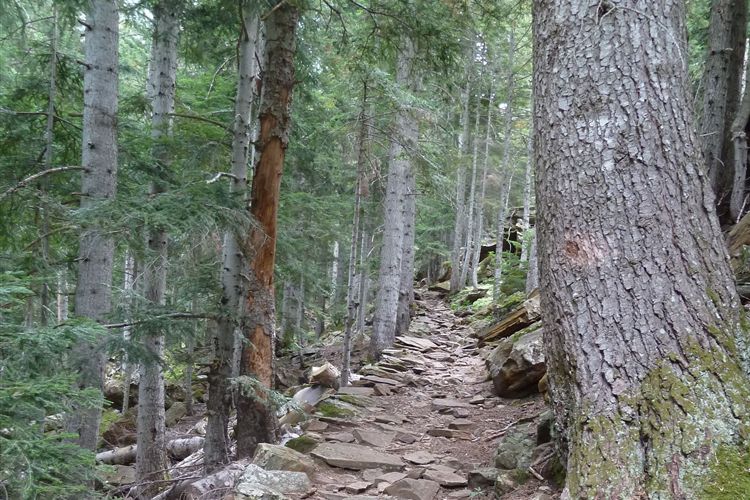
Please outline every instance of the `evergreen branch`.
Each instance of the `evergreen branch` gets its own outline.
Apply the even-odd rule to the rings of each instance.
[[[232,133],[232,129],[226,125],[218,121],[207,118],[197,115],[178,113],[169,113],[169,116],[191,119],[208,123],[219,127],[223,129],[229,133]]]
[[[218,172],[215,176],[205,182],[208,184],[212,184],[216,182],[221,178],[223,177],[227,177],[239,182],[239,178],[235,175],[231,173],[225,172]]]
[[[128,322],[101,325],[105,328],[112,329],[129,327],[154,321],[161,319],[212,319],[216,321],[217,317],[213,315],[179,312],[175,313],[172,313],[154,316],[150,318]]]
[[[45,170],[37,173],[26,178],[21,181],[13,187],[5,191],[0,197],[0,202],[10,195],[26,186],[30,183],[38,179],[55,173],[74,170],[86,170],[85,167],[79,166],[64,166]]]

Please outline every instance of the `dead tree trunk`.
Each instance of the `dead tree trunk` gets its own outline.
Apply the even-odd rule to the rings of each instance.
[[[456,186],[456,216],[454,225],[453,242],[451,257],[450,292],[454,293],[460,290],[466,282],[460,282],[462,257],[461,249],[465,241],[464,234],[466,223],[466,208],[465,204],[466,188],[466,169],[464,165],[464,159],[468,149],[470,120],[469,111],[471,84],[468,68],[466,83],[461,95],[462,102],[461,125],[461,132],[458,139],[459,156],[458,160]]]
[[[478,205],[477,223],[475,240],[477,241],[474,251],[472,261],[472,281],[477,287],[479,282],[478,272],[480,261],[482,238],[484,230],[484,204],[486,191],[489,157],[489,148],[491,136],[492,122],[492,114],[494,99],[494,74],[489,89],[484,146],[482,172],[480,187],[480,193]]]
[[[477,100],[475,112],[475,119],[473,139],[473,147],[471,177],[469,187],[469,192],[467,222],[465,246],[460,275],[460,283],[462,287],[466,284],[473,255],[475,246],[479,243],[475,241],[474,229],[475,225],[476,203],[477,205],[476,196],[477,165],[478,157],[478,143],[480,120],[481,93],[477,93]],[[476,283],[471,284],[476,287]]]

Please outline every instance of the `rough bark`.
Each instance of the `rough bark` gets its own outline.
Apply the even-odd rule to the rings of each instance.
[[[136,267],[136,262],[132,252],[127,250],[124,258],[123,281],[123,290],[125,298],[125,314],[127,323],[131,321],[130,315],[132,303],[132,295],[135,287]],[[123,356],[122,369],[123,377],[122,384],[123,396],[122,409],[121,409],[123,416],[129,410],[130,388],[133,372],[133,368],[134,364],[130,362],[127,350]],[[126,345],[131,341],[131,326],[129,325],[124,327],[122,332],[123,340]]]
[[[118,74],[118,16],[117,3],[113,0],[91,0],[86,17],[85,36],[84,97],[82,147],[82,185],[81,207],[87,208],[113,198],[116,190],[117,158],[116,130],[117,126]],[[111,309],[111,287],[114,251],[114,242],[107,232],[93,225],[86,225],[80,238],[78,276],[75,300],[75,314],[101,322]],[[97,342],[77,344],[72,351],[71,360],[78,373],[78,387],[103,390],[105,361],[103,346]],[[101,406],[90,408],[78,408],[71,414],[66,426],[68,431],[78,435],[77,441],[80,446],[93,450],[96,446],[101,415]]]
[[[734,175],[730,204],[730,214],[733,220],[738,221],[742,217],[746,203],[746,187],[748,148],[747,132],[750,124],[750,84],[750,64],[746,64],[746,71],[742,101],[732,122],[730,132],[733,149]]]
[[[228,424],[232,401],[232,394],[230,390],[235,342],[235,330],[241,325],[246,286],[243,275],[247,274],[247,261],[239,240],[240,236],[234,231],[226,231],[223,239],[221,281],[222,293],[221,303],[224,313],[217,321],[216,334],[212,339],[213,356],[209,369],[209,399],[207,405],[208,420],[204,450],[204,466],[207,474],[229,462],[230,446],[228,434]],[[239,54],[237,88],[235,100],[231,168],[230,194],[244,202],[247,195],[247,181],[250,140],[253,118],[252,107],[258,74],[256,59],[259,25],[258,12],[246,1],[241,11],[240,33],[238,47]]]
[[[512,173],[510,173],[504,191],[501,195],[502,196],[498,210],[496,223],[497,227],[497,235],[495,245],[495,261],[493,281],[493,302],[499,302],[502,280],[503,256],[503,251],[505,236],[505,223],[507,214],[512,183]],[[509,145],[506,140],[506,147],[509,147]]]
[[[538,253],[536,229],[531,229],[532,234],[530,240],[530,247],[528,260],[527,275],[525,290],[527,296],[539,287]]]
[[[478,151],[478,143],[480,120],[480,114],[481,94],[478,93],[475,114],[472,161],[471,175],[469,185],[469,192],[465,247],[462,262],[459,281],[462,287],[466,284],[472,257],[475,247],[479,242],[475,241],[474,227],[476,223],[475,220],[477,210],[476,191]],[[471,283],[475,288],[478,283]]]
[[[151,183],[149,195],[156,197],[166,191],[164,177],[170,166],[171,160],[166,142],[171,135],[171,116],[174,111],[180,0],[161,0],[154,8],[154,26],[147,92],[151,100],[152,113],[151,120],[152,156],[155,163],[156,177]],[[138,442],[136,465],[136,476],[139,483],[164,479],[167,465],[165,422],[164,379],[161,362],[164,352],[165,338],[159,327],[145,327],[143,337],[143,345],[152,358],[142,362],[140,368],[137,426]],[[163,306],[165,301],[168,255],[168,236],[164,227],[150,227],[148,231],[148,256],[144,271],[145,298],[155,306]],[[139,495],[152,496],[159,491],[161,484],[151,483],[139,489]]]
[[[357,138],[357,180],[355,188],[355,198],[348,271],[347,300],[347,312],[342,350],[342,363],[340,383],[342,387],[348,386],[350,371],[351,341],[357,306],[355,288],[358,255],[357,253],[362,223],[362,198],[365,191],[365,173],[367,158],[367,141],[369,134],[368,107],[368,87],[366,79],[363,83],[362,99],[359,117],[359,132]],[[360,278],[363,270],[360,270]]]
[[[401,270],[396,320],[396,335],[405,334],[409,328],[411,317],[411,308],[414,298],[413,286],[414,282],[414,267],[415,255],[414,251],[415,239],[416,207],[417,192],[415,175],[410,163],[406,170],[404,187],[403,234]],[[417,145],[417,136],[418,130],[416,121],[412,116],[408,131],[407,144],[411,152]]]
[[[745,36],[747,25],[747,0],[712,0],[711,7],[706,58],[703,82],[704,95],[700,133],[703,140],[703,152],[710,181],[717,199],[717,205],[724,206],[729,202],[733,177],[732,151],[729,130],[738,106],[745,44]]]
[[[466,282],[460,282],[461,272],[461,250],[463,246],[466,221],[465,207],[466,185],[466,170],[464,164],[464,158],[468,150],[469,130],[469,105],[471,81],[467,70],[466,83],[461,95],[462,104],[461,125],[461,132],[458,139],[459,159],[457,170],[456,189],[456,216],[454,225],[453,242],[451,257],[450,291],[454,293],[460,290]]]
[[[368,294],[369,290],[369,266],[370,240],[368,235],[366,221],[362,221],[360,260],[360,273],[358,285],[359,285],[357,296],[358,297],[357,312],[357,331],[360,335],[364,334],[366,317],[367,311],[367,307],[369,300]]]
[[[408,109],[403,105],[399,105],[394,126],[394,136],[390,143],[388,158],[389,167],[384,205],[384,225],[377,293],[370,347],[372,357],[378,360],[383,350],[393,344],[396,334],[396,319],[398,306],[403,254],[404,232],[404,210],[406,191],[405,186],[407,171],[411,169],[407,146],[409,139],[409,128],[411,121]],[[397,58],[396,83],[404,88],[408,87],[411,77],[415,55],[414,43],[408,36],[402,35]]]
[[[715,244],[722,237],[693,122],[687,83],[684,2],[673,0],[639,1],[636,8],[596,1],[546,0],[534,3],[534,126],[541,301],[551,398],[568,466],[565,493],[570,498],[701,498],[708,467],[719,448],[739,445],[747,438],[748,396],[747,332],[740,326],[740,307],[724,246]]]
[[[250,259],[246,297],[246,313],[243,331],[246,341],[242,356],[240,374],[255,378],[256,386],[243,388],[237,399],[238,422],[235,432],[237,439],[237,452],[239,457],[252,456],[258,443],[275,441],[277,433],[277,421],[274,407],[267,391],[272,390],[275,338],[274,267],[280,183],[291,124],[290,110],[294,78],[295,31],[299,14],[297,8],[289,3],[279,3],[269,15],[266,21],[265,73],[259,108],[260,130],[258,141],[258,158],[251,190],[251,212],[257,222],[252,228],[244,246]]]
[[[529,259],[530,249],[532,244],[529,233],[530,227],[530,209],[532,192],[533,178],[533,165],[532,161],[533,155],[533,135],[530,134],[527,144],[527,158],[524,181],[523,209],[522,216],[522,230],[523,237],[521,251],[520,262],[525,262]]]
[[[484,204],[485,200],[489,159],[489,148],[491,140],[492,118],[492,113],[494,101],[494,75],[493,75],[488,93],[489,95],[485,131],[483,159],[482,162],[482,172],[480,184],[480,192],[478,204],[477,224],[476,229],[475,241],[477,241],[472,258],[472,282],[478,287],[478,271],[480,262],[482,239],[484,231]]]

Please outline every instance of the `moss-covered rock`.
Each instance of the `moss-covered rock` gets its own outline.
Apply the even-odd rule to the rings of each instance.
[[[300,453],[307,453],[311,451],[324,439],[321,436],[313,433],[307,433],[288,441],[285,446],[294,450]]]

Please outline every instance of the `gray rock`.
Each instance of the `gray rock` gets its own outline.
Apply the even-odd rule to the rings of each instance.
[[[526,333],[513,342],[512,338],[506,339],[500,343],[490,355],[486,362],[488,370],[492,379],[496,394],[502,397],[519,398],[538,392],[538,382],[546,372],[546,368],[542,338],[542,327],[532,332]]]
[[[354,437],[353,433],[347,432],[336,432],[332,433],[324,434],[324,438],[328,441],[335,441],[347,443],[351,443],[355,441],[355,437]]]
[[[513,471],[500,471],[494,485],[494,490],[496,497],[500,498],[504,495],[510,493],[519,487],[518,483],[512,477]]]
[[[396,435],[396,432],[386,432],[373,430],[359,429],[355,429],[352,433],[355,439],[360,443],[383,448],[388,446],[392,442]]]
[[[495,468],[485,467],[483,468],[475,469],[469,472],[468,477],[468,487],[471,489],[492,487],[494,485],[499,473],[499,470]]]
[[[185,403],[179,401],[174,403],[173,403],[165,413],[165,424],[167,427],[171,427],[175,425],[179,420],[187,414],[187,409]]]
[[[356,494],[366,491],[373,483],[366,481],[356,481],[345,486],[345,491]]]
[[[314,462],[307,456],[292,449],[287,447],[265,443],[259,443],[253,458],[253,463],[261,467],[266,470],[291,471],[303,472],[312,475],[315,470]]]
[[[423,475],[424,478],[434,481],[445,487],[458,487],[467,485],[467,478],[463,475],[456,473],[456,471],[446,467],[446,468],[428,468]]]
[[[532,430],[528,425],[518,427],[510,430],[502,439],[499,444],[496,452],[494,461],[497,468],[509,470],[519,468],[526,469],[531,463],[532,455],[536,446],[536,440]]]
[[[466,430],[470,429],[474,427],[474,423],[470,420],[466,419],[456,419],[449,423],[448,426],[451,429],[462,430]]]
[[[375,468],[381,468],[388,471],[401,470],[404,465],[400,458],[394,455],[389,454],[377,451],[367,447],[353,444],[339,443],[323,443],[314,449],[311,453],[311,455],[324,461],[332,466],[355,470],[359,470]]]
[[[401,480],[408,477],[407,475],[401,472],[389,472],[389,473],[378,475],[374,480],[375,484],[378,484],[384,482],[391,484]]]
[[[392,484],[384,489],[385,494],[394,496],[398,498],[414,500],[430,500],[434,499],[438,492],[440,487],[438,483],[433,481],[421,479],[412,479],[406,478]]]
[[[419,450],[420,451],[411,452],[402,456],[407,461],[413,463],[417,465],[425,465],[431,463],[435,461],[436,457],[430,453],[425,451]]]
[[[277,500],[285,499],[287,494],[303,494],[309,492],[312,486],[306,473],[301,472],[279,471],[267,471],[254,464],[250,464],[243,473],[235,488],[235,492],[244,498],[263,500]]]
[[[463,408],[469,408],[472,406],[465,402],[454,399],[448,398],[440,398],[432,400],[432,405],[433,409],[438,410],[444,409]]]

